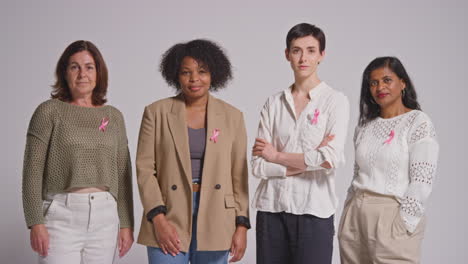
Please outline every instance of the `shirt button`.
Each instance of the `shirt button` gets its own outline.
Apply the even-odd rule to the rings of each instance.
[[[215,187],[215,189],[219,189],[217,190],[221,189],[221,185],[220,184],[216,184]]]
[[[94,200],[94,196],[91,196],[91,200]]]
[[[175,184],[171,186],[172,191],[173,190],[176,190],[177,188],[177,184],[176,186]]]

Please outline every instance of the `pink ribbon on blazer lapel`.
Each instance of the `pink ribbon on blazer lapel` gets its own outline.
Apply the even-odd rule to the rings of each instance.
[[[99,130],[103,132],[106,130],[107,126],[109,123],[109,118],[105,117],[103,119],[102,117],[101,123],[99,127]]]
[[[385,143],[383,144],[390,144],[391,142],[394,138],[395,134],[394,130],[391,130],[390,135],[389,133],[389,138],[383,142]]]
[[[320,114],[320,110],[319,109],[315,109],[313,118],[311,119],[311,123],[312,125],[316,125],[318,121],[318,118]]]
[[[220,130],[217,128],[215,128],[212,133],[212,136],[210,137],[210,141],[214,141],[212,142],[217,143],[217,140],[220,133]]]

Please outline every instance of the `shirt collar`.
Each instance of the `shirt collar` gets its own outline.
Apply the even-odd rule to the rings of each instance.
[[[316,97],[324,91],[328,87],[326,83],[322,81],[319,84],[309,91],[309,95],[311,99],[315,98]],[[292,89],[294,84],[291,84],[285,91],[284,89],[284,93],[285,97],[288,101],[293,100],[292,93]]]

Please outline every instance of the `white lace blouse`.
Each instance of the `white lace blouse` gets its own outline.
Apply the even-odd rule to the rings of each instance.
[[[409,232],[413,232],[424,213],[427,200],[431,192],[436,171],[439,147],[432,122],[426,114],[418,110],[414,110],[390,119],[376,118],[363,126],[356,128],[354,137],[355,153],[355,163],[354,176],[348,192],[348,199],[352,197],[356,190],[366,190],[381,194],[394,196],[400,202],[400,214]]]

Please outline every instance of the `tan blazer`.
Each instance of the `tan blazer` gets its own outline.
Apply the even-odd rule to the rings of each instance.
[[[185,119],[186,113],[185,104],[180,95],[158,101],[146,107],[143,116],[140,130],[136,160],[137,180],[144,211],[137,243],[149,246],[158,247],[152,223],[147,220],[146,216],[148,212],[158,206],[165,205],[167,209],[166,217],[175,227],[181,241],[181,250],[187,252],[191,241],[192,209],[192,184],[191,165],[188,138],[188,129]],[[247,139],[243,115],[239,110],[221,100],[209,95],[207,110],[207,133],[206,150],[204,160],[197,228],[197,250],[226,250],[230,248],[233,234],[236,227],[235,221],[237,216],[249,217],[248,192],[248,172],[246,150]],[[219,129],[219,135],[216,143],[210,139],[214,129]]]

